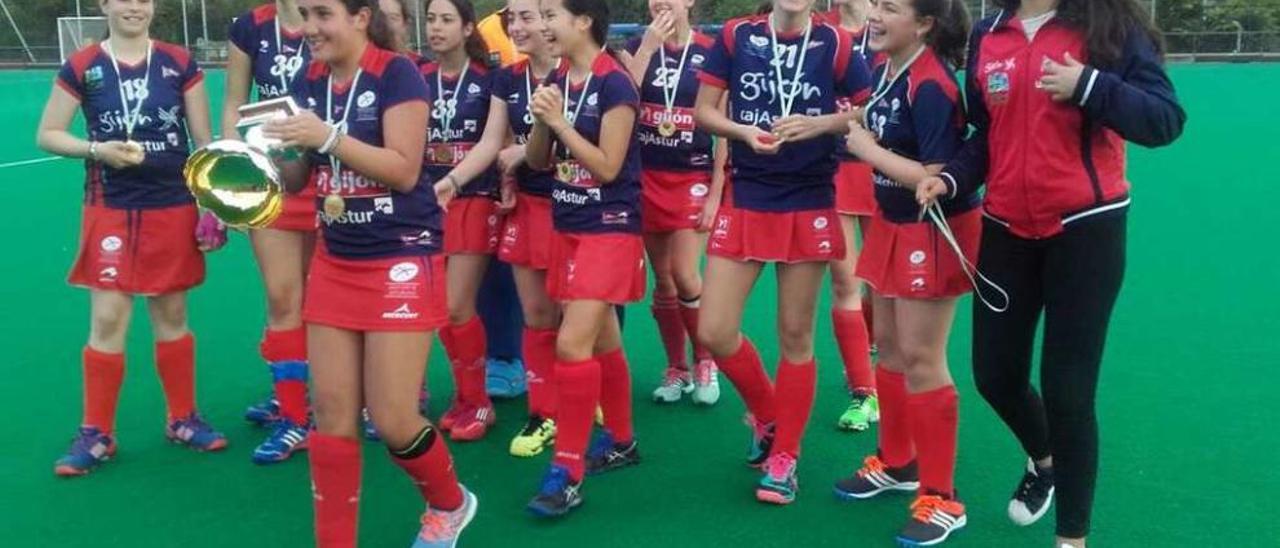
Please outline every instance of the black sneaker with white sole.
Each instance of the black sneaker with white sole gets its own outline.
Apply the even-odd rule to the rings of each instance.
[[[1052,468],[1046,469],[1040,469],[1029,458],[1026,470],[1008,505],[1008,516],[1015,523],[1021,526],[1028,526],[1033,524],[1045,514],[1051,505],[1055,489],[1053,472]]]
[[[954,498],[950,498],[932,493],[918,496],[911,506],[912,516],[897,536],[896,541],[900,547],[912,548],[922,546],[935,546],[943,543],[955,532],[968,524],[964,505]]]
[[[915,461],[898,468],[889,467],[875,455],[867,456],[862,467],[850,477],[838,481],[834,487],[835,496],[843,500],[869,499],[885,491],[900,491],[915,492],[919,487],[918,471]]]

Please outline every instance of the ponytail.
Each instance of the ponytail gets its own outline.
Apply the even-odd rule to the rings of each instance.
[[[914,8],[918,18],[934,17],[933,29],[925,36],[925,41],[938,57],[956,67],[965,65],[966,45],[970,28],[970,16],[963,0],[914,0]]]
[[[340,0],[349,14],[353,15],[364,9],[370,9],[370,20],[367,32],[368,39],[376,46],[382,49],[396,51],[396,41],[387,21],[385,14],[380,10],[378,0]]]

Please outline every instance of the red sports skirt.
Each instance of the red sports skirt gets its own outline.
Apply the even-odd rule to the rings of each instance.
[[[515,208],[505,217],[502,237],[499,244],[498,257],[503,262],[536,270],[548,270],[550,262],[550,245],[553,235],[553,225],[550,199],[523,192],[518,195]]]
[[[846,160],[841,160],[835,177],[836,199],[836,211],[842,215],[859,216],[873,216],[878,208],[875,199],[873,176],[873,170],[870,164],[858,161]]]
[[[793,212],[762,212],[735,208],[727,202],[719,207],[708,244],[708,254],[741,261],[790,263],[841,260],[845,254],[845,240],[835,209],[806,210]]]
[[[310,267],[304,298],[303,317],[306,322],[356,331],[431,331],[444,326],[448,320],[444,255],[396,257],[367,260],[350,260],[331,256],[323,245],[318,245]]]
[[[305,186],[303,190],[297,193],[289,193],[285,195],[282,213],[268,228],[278,230],[304,232],[312,232],[317,230],[318,226],[316,211],[316,188],[311,184]]]
[[[642,192],[642,219],[644,233],[658,233],[697,228],[697,221],[711,191],[711,172],[668,172],[652,170],[645,170],[641,172]]]
[[[81,287],[145,295],[157,295],[187,290],[202,283],[205,277],[205,256],[199,249],[195,235],[198,213],[194,203],[158,209],[118,209],[95,205],[85,205],[83,210],[80,242],[77,257],[68,276],[69,283]]]
[[[447,255],[462,254],[472,254],[491,255],[497,252],[499,239],[499,216],[497,212],[497,203],[491,197],[474,196],[454,199],[449,203],[445,218],[444,250]]]
[[[869,283],[879,295],[892,298],[933,299],[956,297],[972,291],[972,284],[962,269],[959,258],[931,221],[907,223],[895,223],[885,220],[881,214],[872,218],[858,263],[856,275]],[[974,210],[946,218],[960,247],[971,264],[975,265],[981,232],[981,210]]]
[[[622,304],[641,300],[644,295],[646,280],[643,239],[640,235],[620,233],[592,234],[554,232],[551,241],[550,264],[547,277],[547,288],[549,296],[556,301],[595,300],[616,304]]]

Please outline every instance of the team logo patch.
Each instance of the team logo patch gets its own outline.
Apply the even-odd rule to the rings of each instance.
[[[398,283],[404,283],[413,280],[418,274],[420,270],[417,264],[410,262],[402,262],[394,265],[388,270],[388,276],[391,281]]]
[[[95,91],[101,89],[103,85],[104,75],[103,68],[100,66],[95,66],[87,69],[84,76],[86,89],[89,91]]]
[[[101,240],[100,244],[102,251],[113,252],[117,251],[122,247],[123,243],[122,238],[115,236],[107,236]]]
[[[703,197],[709,194],[709,188],[706,184],[700,183],[696,183],[690,187],[690,194],[695,197]]]
[[[374,210],[381,214],[385,214],[389,215],[394,213],[394,204],[391,197],[378,197],[374,199]]]
[[[765,37],[757,35],[751,35],[748,39],[752,46],[763,48],[768,47],[770,43],[769,39]]]
[[[487,222],[489,226],[496,226],[498,222],[498,216],[496,215],[491,215],[487,217]]]
[[[909,260],[911,264],[915,265],[919,265],[924,263],[926,259],[926,255],[924,251],[920,250],[917,250],[912,252],[909,256]]]
[[[162,66],[162,78],[176,78],[182,75],[178,71],[174,70],[167,66]]]
[[[813,228],[819,230],[825,229],[828,225],[829,222],[827,217],[823,216],[819,216],[813,220]]]
[[[705,57],[700,54],[693,54],[690,59],[694,66],[698,66],[702,65],[705,61]]]
[[[382,313],[381,317],[384,319],[405,320],[410,320],[417,319],[420,314],[411,310],[407,302],[405,303],[394,310]]]
[[[361,94],[357,99],[357,105],[361,108],[367,108],[373,105],[376,101],[376,95],[371,89]]]
[[[475,83],[471,83],[468,87],[468,93],[473,95],[478,94],[482,91],[479,85]]]
[[[1005,72],[993,72],[988,76],[987,87],[987,94],[994,103],[999,104],[1007,101],[1011,86],[1009,75]]]
[[[598,102],[598,93],[593,93],[587,97],[587,102],[586,100],[588,106],[597,106]]]

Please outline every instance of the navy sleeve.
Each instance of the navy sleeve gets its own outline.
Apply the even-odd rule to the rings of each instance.
[[[985,106],[983,92],[977,84],[978,62],[981,42],[985,35],[982,25],[977,25],[971,34],[968,49],[965,76],[965,105],[971,132],[958,152],[942,171],[940,175],[950,188],[950,198],[970,194],[978,189],[984,182],[988,169],[989,155],[988,130],[990,122],[989,114]]]
[[[428,87],[422,75],[413,62],[406,57],[400,56],[395,56],[388,65],[383,76],[383,86],[380,91],[383,96],[381,103],[383,112],[397,105],[416,100],[430,103]]]
[[[491,96],[497,98],[505,103],[508,99],[511,92],[511,87],[513,79],[513,70],[509,67],[503,67],[491,73]]]
[[[56,78],[55,83],[77,99],[82,101],[85,90],[79,73],[76,69],[71,60],[69,58],[61,67]]]
[[[722,29],[721,34],[716,40],[698,74],[699,79],[702,83],[725,89],[731,73],[733,32],[740,26],[731,22]]]
[[[627,106],[638,110],[639,96],[635,86],[629,75],[618,71],[610,73],[603,83],[600,95],[600,111],[602,116],[617,106]]]
[[[839,76],[838,89],[841,95],[850,97],[854,105],[866,102],[871,92],[871,72],[863,55],[852,54],[843,74]]]
[[[1170,144],[1181,134],[1187,116],[1180,105],[1154,45],[1143,31],[1134,28],[1129,32],[1122,58],[1114,72],[1086,66],[1072,98],[1090,118],[1117,132],[1127,140],[1143,146],[1154,147]]]
[[[911,106],[911,116],[918,143],[919,161],[924,165],[946,163],[954,156],[961,143],[960,129],[957,125],[955,116],[957,108],[955,100],[947,94],[936,81],[925,81],[915,92]]]
[[[229,41],[243,52],[252,55],[257,48],[255,43],[256,39],[256,31],[254,23],[254,16],[252,12],[246,12],[237,17],[232,23],[229,32]]]

